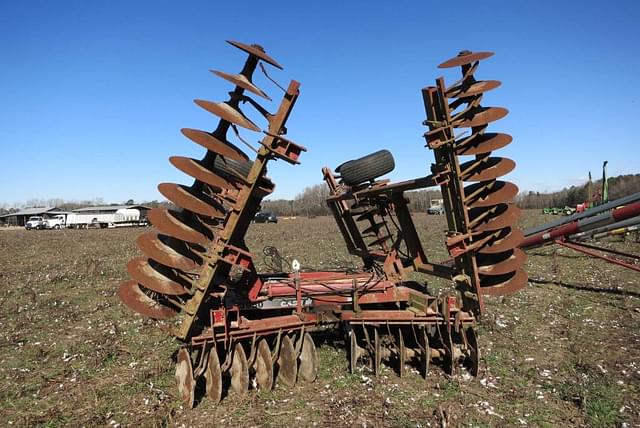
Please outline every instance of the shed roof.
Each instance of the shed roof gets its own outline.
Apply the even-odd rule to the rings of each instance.
[[[79,208],[72,211],[75,212],[85,212],[106,211],[116,211],[120,209],[142,209],[149,210],[150,208],[143,205],[109,205],[105,206],[95,206]]]
[[[48,207],[38,207],[26,208],[16,212],[2,215],[1,217],[21,216],[38,215],[49,212],[54,211],[61,211],[59,208],[50,206]]]

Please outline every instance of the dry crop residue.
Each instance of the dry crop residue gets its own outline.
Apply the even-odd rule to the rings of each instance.
[[[217,407],[204,400],[193,411],[182,408],[173,380],[176,342],[160,330],[157,322],[143,320],[118,302],[116,286],[126,278],[125,263],[137,254],[135,238],[146,230],[133,228],[112,230],[0,231],[0,307],[0,419],[11,425],[77,425],[94,426],[151,425],[282,426],[283,421],[301,426],[437,426],[445,419],[450,425],[496,426],[581,425],[603,426],[640,424],[640,278],[638,274],[552,245],[528,251],[530,283],[525,290],[508,297],[487,299],[487,312],[480,330],[482,372],[477,379],[463,374],[450,379],[434,364],[426,382],[414,370],[401,380],[388,366],[378,378],[365,370],[350,375],[341,336],[327,333],[319,342],[320,374],[315,384],[250,394],[244,399],[230,396]],[[259,260],[263,246],[275,245],[287,260],[298,259],[304,268],[358,267],[358,260],[348,255],[332,218],[281,219],[278,224],[252,224],[246,241]],[[419,215],[415,218],[429,256],[436,261],[446,258],[444,247],[444,216]],[[624,243],[613,237],[606,245],[629,252],[640,254],[640,245],[629,239]],[[522,223],[528,227],[554,218],[527,211]],[[447,284],[425,276],[434,293],[442,291]]]

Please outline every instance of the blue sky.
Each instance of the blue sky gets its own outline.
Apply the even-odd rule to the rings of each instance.
[[[301,95],[288,124],[290,138],[308,148],[297,167],[277,161],[268,169],[277,186],[273,198],[292,198],[306,186],[321,182],[320,169],[385,147],[393,152],[397,166],[390,178],[397,180],[426,175],[433,158],[422,140],[424,111],[419,90],[441,75],[453,83],[459,71],[438,70],[436,65],[463,49],[496,51],[496,55],[481,64],[477,78],[502,80],[502,86],[486,95],[483,104],[507,107],[511,114],[489,128],[512,134],[515,142],[498,153],[516,160],[518,167],[508,178],[524,190],[555,190],[585,181],[588,171],[599,177],[602,160],[609,160],[609,174],[638,173],[640,157],[635,127],[640,117],[640,91],[637,78],[640,67],[640,3],[633,1],[609,2],[572,1],[394,2],[327,1],[317,2],[108,1],[40,1],[14,2],[0,1],[0,98],[0,203],[20,203],[33,198],[103,199],[107,202],[162,199],[155,186],[161,182],[191,183],[190,179],[171,166],[166,158],[173,155],[202,157],[204,150],[179,134],[182,127],[212,130],[217,119],[192,103],[193,98],[224,101],[231,86],[207,70],[239,71],[246,56],[223,41],[228,39],[260,44],[286,68],[270,72],[284,87],[290,78],[302,82]],[[261,76],[255,82],[276,99],[280,93]],[[259,136],[248,131],[242,135],[254,142]]]

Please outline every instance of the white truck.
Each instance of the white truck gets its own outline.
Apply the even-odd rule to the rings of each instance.
[[[48,229],[60,229],[66,227],[66,215],[64,214],[58,214],[60,215],[56,215],[52,218],[45,219],[45,227]]]
[[[42,216],[31,216],[28,220],[25,225],[25,229],[28,230],[34,229],[38,230],[45,229],[46,225],[45,221]]]

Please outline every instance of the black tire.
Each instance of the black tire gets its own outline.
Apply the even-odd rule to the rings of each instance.
[[[342,182],[350,186],[357,185],[372,180],[390,172],[394,169],[395,163],[391,152],[383,149],[358,159],[347,161],[336,168],[336,172],[340,174]]]
[[[224,159],[217,155],[214,161],[214,170],[232,176],[237,176],[243,178],[247,177],[251,168],[253,164],[253,161],[246,161],[242,162],[231,159]]]

